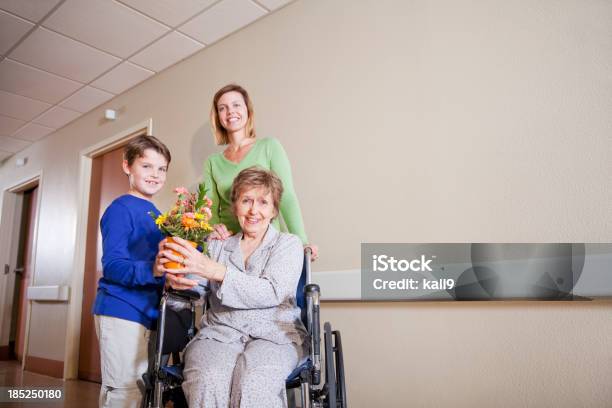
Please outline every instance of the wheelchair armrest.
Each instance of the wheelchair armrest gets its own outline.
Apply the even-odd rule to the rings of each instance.
[[[167,288],[167,292],[173,296],[174,296],[178,297],[187,301],[192,301],[200,299],[200,294],[197,292],[193,290],[176,290],[172,288]]]

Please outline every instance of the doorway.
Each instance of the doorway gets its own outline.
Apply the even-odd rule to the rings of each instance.
[[[11,315],[11,327],[9,337],[9,355],[23,364],[25,345],[26,325],[26,321],[28,302],[26,294],[27,289],[32,283],[33,269],[32,271],[33,259],[32,254],[38,191],[38,185],[22,193],[22,206],[17,254],[17,264],[14,270],[15,276],[13,309]]]
[[[2,195],[2,217],[3,221],[0,226],[0,257],[3,261],[3,273],[0,277],[0,360],[17,360],[23,365],[27,351],[27,343],[30,303],[27,298],[27,288],[32,285],[34,277],[36,231],[39,201],[39,184],[40,176],[36,176],[5,191]]]
[[[78,187],[79,204],[77,214],[76,241],[86,244],[75,247],[74,272],[71,281],[71,298],[68,310],[64,370],[64,379],[77,379],[81,376],[85,378],[100,379],[99,370],[98,344],[93,322],[92,307],[101,270],[100,257],[96,253],[101,253],[101,241],[99,244],[99,218],[110,201],[104,201],[102,193],[95,193],[98,198],[90,200],[90,196],[97,188],[101,188],[102,180],[109,180],[123,178],[126,186],[114,191],[115,197],[127,192],[127,177],[120,173],[121,177],[98,175],[97,180],[92,178],[94,160],[103,161],[102,156],[112,151],[118,154],[126,143],[136,136],[152,134],[154,121],[150,118],[81,151]],[[121,171],[120,161],[114,165],[104,166],[109,170]],[[98,209],[92,208],[89,204],[97,202]],[[87,292],[90,300],[83,300]],[[88,280],[86,287],[85,283],[86,276]]]
[[[123,147],[121,146],[96,157],[92,159],[91,182],[85,258],[85,271],[83,285],[83,297],[81,319],[81,334],[79,347],[80,351],[79,355],[78,378],[90,381],[101,382],[99,347],[96,335],[92,311],[97,289],[98,280],[102,277],[102,239],[99,227],[100,220],[105,210],[114,199],[126,193],[129,188],[128,179],[122,170]]]

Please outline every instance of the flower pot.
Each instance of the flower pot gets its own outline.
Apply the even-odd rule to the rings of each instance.
[[[165,264],[165,267],[169,269],[181,269],[185,266],[182,263],[170,261]],[[167,237],[167,242],[172,243],[176,243],[176,241],[174,241],[173,237]],[[197,248],[197,243],[191,241],[187,241],[192,247]],[[174,250],[170,249],[171,252],[175,255],[181,257],[182,255],[178,252]]]

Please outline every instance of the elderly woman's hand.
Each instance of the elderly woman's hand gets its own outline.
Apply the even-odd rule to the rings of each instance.
[[[185,278],[182,276],[171,274],[166,274],[165,285],[167,287],[171,287],[177,290],[184,290],[192,288],[198,284],[198,282]],[[153,267],[153,272],[154,276],[159,277],[164,276],[164,264],[170,260],[165,258],[163,252],[168,239],[165,239],[159,242],[158,249],[158,253],[155,260]]]
[[[160,253],[159,263],[164,264],[170,261],[181,263],[184,268],[176,269],[169,269],[162,265],[162,270],[165,272],[168,280],[168,274],[183,276],[183,274],[195,274],[210,280],[222,282],[225,276],[226,267],[214,261],[194,248],[186,240],[176,237],[172,237],[175,243],[165,242],[164,249]],[[174,254],[171,250],[176,251],[179,255]],[[187,279],[187,280],[197,284],[197,282]],[[180,284],[185,283],[181,280]]]
[[[226,226],[220,223],[218,224],[213,225],[214,231],[209,235],[209,239],[213,240],[217,239],[218,240],[225,240],[229,238],[229,237],[233,235],[232,231],[228,230]]]
[[[171,272],[166,275],[166,284],[177,290],[186,290],[191,289],[198,285],[198,282],[184,277],[179,275],[172,274]]]

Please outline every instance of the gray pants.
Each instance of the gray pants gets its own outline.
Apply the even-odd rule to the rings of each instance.
[[[186,348],[183,388],[190,408],[212,407],[223,408],[231,407],[250,408],[282,408],[287,406],[285,386],[285,381],[304,354],[303,347],[293,344],[279,345],[263,339],[251,339],[245,342],[225,343],[210,339],[197,339]]]

